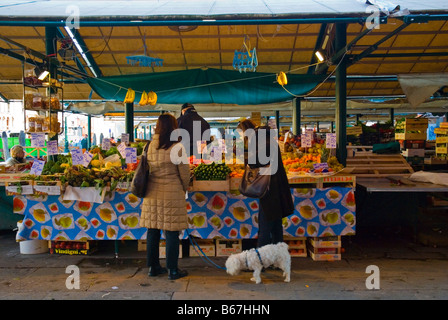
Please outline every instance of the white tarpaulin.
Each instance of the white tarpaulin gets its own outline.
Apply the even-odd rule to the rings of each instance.
[[[413,107],[417,107],[424,102],[429,98],[438,90],[442,87],[448,85],[448,73],[431,73],[423,74],[406,74],[398,75],[398,79],[402,89],[406,96],[409,102]]]

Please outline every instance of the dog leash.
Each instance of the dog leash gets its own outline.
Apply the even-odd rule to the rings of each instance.
[[[264,267],[263,260],[262,262],[261,256],[257,248],[252,249],[255,250],[255,252],[256,252],[260,262],[263,267]],[[246,258],[246,268],[249,269],[247,256],[248,252],[252,250],[251,248],[251,250],[247,251],[245,256]]]
[[[226,268],[218,265],[208,258],[208,256],[204,253],[200,247],[194,239],[195,238],[191,236],[188,230],[186,230],[188,237],[193,247],[197,253],[201,258],[203,261],[208,262],[214,266],[219,269],[226,270]],[[199,250],[199,251],[196,249],[197,247]],[[204,256],[205,258],[205,259],[203,258]],[[201,254],[202,252],[202,256]]]

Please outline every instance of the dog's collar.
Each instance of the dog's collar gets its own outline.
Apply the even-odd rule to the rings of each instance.
[[[264,267],[263,260],[262,262],[261,256],[257,248],[252,249],[256,251],[254,252],[256,252],[260,262],[263,267]],[[247,251],[246,254],[246,268],[249,268],[248,263],[247,255],[249,251]]]

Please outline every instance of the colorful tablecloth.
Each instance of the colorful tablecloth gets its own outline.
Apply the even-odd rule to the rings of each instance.
[[[17,239],[22,240],[40,239],[47,240],[107,240],[122,239],[127,240],[146,239],[146,229],[139,226],[140,211],[142,200],[127,192],[115,192],[101,204],[81,201],[64,201],[62,196],[40,195],[14,196],[14,213],[23,214],[23,223],[17,235]],[[284,232],[285,236],[304,237],[339,235],[351,235],[355,233],[355,201],[353,188],[334,187],[325,189],[297,188],[291,189],[291,195],[294,201],[295,212],[283,220]],[[259,204],[258,200],[227,192],[204,192],[190,192],[187,202],[189,234],[205,239],[219,238],[228,239],[249,239],[257,237]],[[187,233],[183,232],[182,237],[186,239]]]

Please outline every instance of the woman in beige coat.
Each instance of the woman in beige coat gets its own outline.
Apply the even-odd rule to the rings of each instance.
[[[149,269],[148,276],[155,276],[169,272],[168,279],[173,280],[186,276],[187,272],[178,269],[179,243],[179,231],[187,229],[187,215],[185,195],[189,184],[190,174],[188,162],[179,163],[180,156],[186,155],[185,150],[181,144],[170,140],[171,132],[177,128],[177,120],[171,114],[163,114],[158,119],[153,139],[148,148],[148,161],[150,168],[150,175],[147,194],[143,200],[140,226],[148,228],[147,237],[147,262]],[[161,267],[159,260],[159,243],[162,229],[164,233],[166,242],[166,268]],[[171,157],[172,150],[175,156]],[[180,154],[175,155],[175,151]]]

